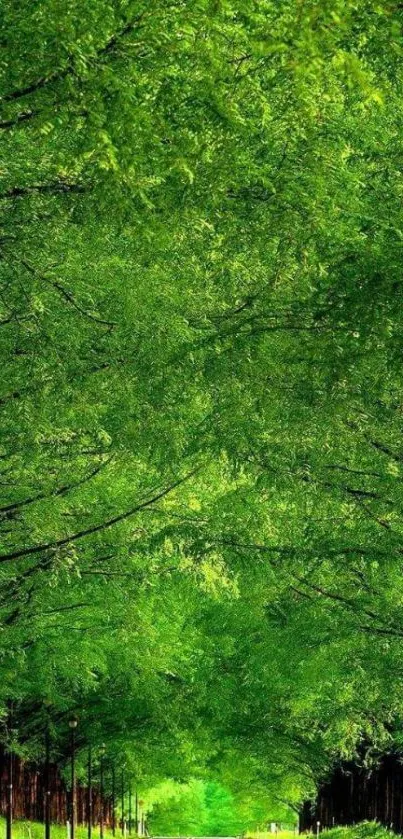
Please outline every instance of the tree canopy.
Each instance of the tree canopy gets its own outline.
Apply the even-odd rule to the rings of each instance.
[[[265,820],[277,805],[296,808],[336,759],[402,743],[402,365],[402,5],[391,0],[196,0],[85,0],[41,0],[33,5],[5,0],[1,33],[0,340],[1,363],[0,522],[1,705],[4,743],[33,758],[42,755],[44,725],[51,718],[54,754],[64,759],[69,712],[79,713],[79,746],[106,742],[110,755],[122,755],[144,791],[164,782],[189,783],[193,795],[235,795],[240,814],[250,791]]]

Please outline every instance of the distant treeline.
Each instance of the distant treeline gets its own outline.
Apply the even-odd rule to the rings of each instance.
[[[301,832],[316,827],[320,821],[320,828],[328,828],[337,825],[351,825],[364,820],[374,820],[400,833],[403,832],[403,770],[402,757],[398,755],[388,755],[383,757],[377,767],[367,768],[351,763],[344,763],[335,769],[329,781],[321,787],[316,802],[306,802],[301,813],[300,826]]]
[[[17,757],[12,758],[13,812],[14,818],[23,818],[36,821],[44,821],[46,787],[45,782],[45,770],[43,766],[24,762]],[[49,768],[50,816],[52,822],[59,823],[65,823],[68,817],[68,790],[56,764],[51,764]],[[0,749],[0,811],[2,815],[6,815],[10,765],[8,756]],[[87,823],[88,815],[88,791],[86,787],[77,784],[76,791],[76,805],[77,823],[82,824]],[[101,797],[98,789],[94,786],[92,793],[93,813],[93,823],[97,824],[100,818],[101,806]],[[111,820],[111,800],[107,798],[103,800],[104,823],[108,824]]]

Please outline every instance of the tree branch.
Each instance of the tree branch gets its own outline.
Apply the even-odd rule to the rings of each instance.
[[[21,260],[21,264],[32,274],[37,277],[43,282],[57,290],[61,296],[81,314],[90,320],[102,325],[107,326],[112,328],[116,325],[116,321],[110,321],[99,317],[84,309],[77,302],[71,292],[63,287],[61,283],[42,274],[25,260]]]
[[[0,508],[0,514],[6,514],[22,507],[27,506],[38,501],[53,497],[58,497],[62,496],[86,483],[99,474],[101,470],[109,465],[115,456],[113,455],[105,461],[100,464],[87,475],[74,483],[60,487],[57,489],[49,493],[39,493],[26,499],[1,507]]]
[[[117,515],[106,521],[88,528],[82,530],[63,538],[50,542],[32,546],[28,548],[21,548],[8,554],[0,555],[0,562],[6,562],[49,550],[53,550],[73,542],[109,528],[116,524],[129,518],[138,512],[149,507],[181,485],[195,475],[200,469],[194,469],[184,477],[178,480],[146,501],[141,502],[129,510]]]
[[[25,197],[28,195],[37,193],[46,194],[54,194],[83,193],[87,191],[87,188],[82,184],[74,183],[70,183],[61,180],[45,184],[35,184],[30,186],[22,187],[15,186],[11,188],[4,193],[0,195],[0,200],[9,200],[14,198]]]
[[[65,68],[57,70],[47,76],[43,76],[22,88],[7,93],[0,97],[0,101],[7,102],[15,101],[45,88],[55,82],[61,81],[70,75],[74,75],[75,69],[72,56],[70,56],[70,61]],[[129,22],[119,31],[113,34],[109,39],[104,46],[99,49],[92,61],[114,52],[119,43],[120,39],[133,31],[144,15],[144,11]]]

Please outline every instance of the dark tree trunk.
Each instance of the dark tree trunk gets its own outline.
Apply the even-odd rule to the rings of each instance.
[[[305,802],[300,813],[300,831],[316,829],[316,822],[320,820],[321,828],[329,828],[335,825],[351,825],[363,820],[376,820],[399,833],[403,833],[403,757],[391,754],[383,757],[377,767],[370,769],[351,763],[346,763],[336,767],[330,779],[320,788],[316,802]]]
[[[13,818],[18,819],[25,819],[43,822],[45,817],[44,806],[46,787],[46,776],[45,767],[27,764],[14,756],[13,761]],[[51,821],[55,823],[65,823],[67,819],[68,807],[68,800],[67,789],[56,765],[50,763],[49,770],[49,780],[50,800],[49,805]],[[0,748],[0,814],[5,816],[7,808],[8,756]],[[87,824],[88,812],[88,797],[86,787],[77,784],[77,819],[79,824]],[[101,803],[99,790],[94,785],[93,792],[93,824],[98,824]],[[104,820],[105,824],[111,824],[111,802],[107,797],[103,802]]]

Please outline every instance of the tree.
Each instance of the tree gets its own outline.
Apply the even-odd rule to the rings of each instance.
[[[0,348],[2,361],[1,518],[0,588],[2,677],[0,687],[5,719],[11,706],[18,748],[28,755],[39,755],[49,699],[56,751],[65,754],[67,713],[79,706],[82,722],[80,747],[107,739],[110,755],[123,755],[144,787],[167,777],[181,782],[208,773],[241,798],[252,781],[263,807],[296,806],[336,757],[353,754],[362,739],[382,747],[400,734],[401,550],[401,161],[401,8],[387,2],[246,2],[150,3],[43,0],[31,8],[5,3],[0,138],[2,142]]]

